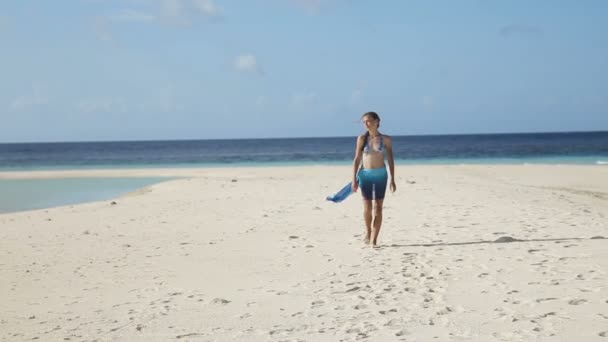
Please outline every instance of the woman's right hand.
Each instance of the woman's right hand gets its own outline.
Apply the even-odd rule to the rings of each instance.
[[[357,192],[358,188],[358,182],[355,180],[354,179],[351,183],[351,188],[353,192]]]

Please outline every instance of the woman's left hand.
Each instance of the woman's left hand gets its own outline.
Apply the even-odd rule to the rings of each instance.
[[[394,181],[391,181],[390,186],[391,193],[392,192],[394,193],[396,190],[396,185]]]

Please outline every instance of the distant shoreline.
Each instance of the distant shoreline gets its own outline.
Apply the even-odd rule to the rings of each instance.
[[[0,170],[18,170],[116,168],[126,169],[139,168],[192,168],[294,166],[325,165],[351,165],[354,154],[354,137],[342,138],[299,138],[277,139],[167,141],[131,142],[45,143],[25,144],[0,144]],[[484,135],[408,136],[392,136],[392,151],[398,165],[469,164],[595,164],[608,161],[608,132],[591,133],[488,134]]]
[[[59,206],[80,204],[108,200],[119,197],[131,192],[169,180],[202,178],[228,181],[260,177],[269,174],[282,173],[300,175],[305,178],[310,174],[326,174],[346,180],[350,178],[351,165],[284,165],[269,167],[202,167],[180,168],[84,169],[10,171],[0,171],[0,193],[6,196],[0,196],[0,214],[12,213],[27,210],[45,209]],[[604,167],[608,167],[608,163],[601,165],[571,164],[446,164],[427,165],[416,164],[404,165],[396,165],[396,174],[398,178],[408,174],[415,170],[446,170],[462,169],[483,170],[492,169],[507,173],[505,169],[520,172],[528,170],[543,170],[548,173],[565,173],[585,171]]]
[[[262,140],[279,140],[302,139],[334,139],[355,138],[357,134],[352,135],[336,136],[318,136],[284,137],[250,137],[228,138],[217,138],[207,139],[197,138],[175,139],[159,139],[111,140],[100,140],[80,141],[76,140],[64,141],[4,141],[0,141],[0,145],[21,144],[69,144],[74,143],[78,144],[85,143],[139,143],[162,142],[184,142],[207,141],[239,141]],[[494,136],[517,135],[533,135],[556,134],[607,134],[608,130],[591,130],[587,131],[581,130],[579,131],[540,131],[518,132],[491,132],[469,133],[445,133],[415,134],[388,134],[394,137],[451,137],[474,136]]]
[[[48,171],[49,172],[60,171],[120,170],[186,169],[202,169],[241,168],[263,168],[286,167],[296,167],[317,166],[321,167],[342,166],[351,165],[352,161],[339,161],[331,162],[325,161],[313,162],[277,162],[255,163],[216,163],[167,164],[133,165],[124,164],[122,165],[67,165],[45,166],[25,168],[13,167],[0,167],[0,180],[3,173]],[[412,160],[402,159],[395,159],[395,164],[407,166],[422,165],[502,165],[608,165],[608,156],[602,156],[562,157],[528,158],[495,158],[423,159]]]

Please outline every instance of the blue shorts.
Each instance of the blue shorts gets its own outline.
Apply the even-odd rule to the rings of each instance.
[[[384,199],[385,195],[388,178],[388,174],[386,168],[382,167],[383,168],[367,169],[360,169],[358,173],[358,177],[359,187],[365,200],[380,200]]]

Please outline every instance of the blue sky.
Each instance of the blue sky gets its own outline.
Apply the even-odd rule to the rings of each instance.
[[[374,110],[382,116],[382,131],[392,135],[554,131],[608,130],[608,1],[492,1],[238,0],[101,0],[45,1],[4,1],[0,6],[0,142],[242,138],[333,136],[352,136],[363,131],[358,119],[363,112]]]

